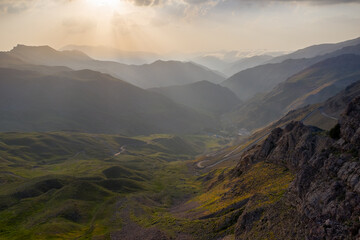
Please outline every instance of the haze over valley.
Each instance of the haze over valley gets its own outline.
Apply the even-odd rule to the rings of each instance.
[[[310,239],[360,239],[360,1],[322,0],[291,1],[271,0],[161,0],[0,0],[0,104],[0,239],[73,239],[150,240]]]

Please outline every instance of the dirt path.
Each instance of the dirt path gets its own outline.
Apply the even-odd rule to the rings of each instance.
[[[327,114],[323,111],[323,108],[319,108],[320,113],[324,116],[333,120],[338,121],[338,118],[336,118]]]
[[[125,152],[126,150],[126,145],[122,145],[124,146],[121,146],[120,151],[114,154],[113,157],[115,157]]]

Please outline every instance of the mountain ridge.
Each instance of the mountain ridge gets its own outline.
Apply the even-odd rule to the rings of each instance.
[[[147,88],[190,83],[202,80],[206,80],[214,82],[219,82],[225,79],[224,77],[207,68],[190,63],[185,63],[177,61],[161,61],[154,64],[134,65],[128,65],[110,61],[101,61],[93,59],[86,55],[77,51],[66,51],[60,52],[48,46],[32,47],[31,46],[19,45],[9,52],[9,54],[27,62],[38,65],[57,66],[63,66],[68,67],[74,70],[89,69],[109,74],[115,77],[123,80],[142,88]],[[161,66],[158,65],[162,62]]]
[[[227,87],[236,93],[241,100],[246,100],[259,93],[263,93],[269,91],[278,84],[284,81],[293,75],[318,62],[325,60],[325,59],[335,57],[344,54],[355,54],[360,55],[360,44],[347,46],[329,53],[311,58],[293,59],[287,59],[279,63],[270,63],[247,69],[235,74],[220,84]]]
[[[33,71],[29,71],[0,68],[1,102],[0,106],[1,120],[1,131],[53,131],[67,129],[81,130],[86,132],[136,134],[172,132],[189,132],[200,131],[204,128],[214,126],[214,121],[191,109],[178,105],[160,94],[149,92],[123,81],[116,79],[111,76],[89,70],[62,72],[50,75],[46,75]]]
[[[240,101],[233,92],[226,88],[204,80],[195,83],[177,86],[172,86],[161,88],[154,88],[149,90],[162,94],[167,97],[178,103],[186,106],[203,112],[212,114],[216,116],[232,109],[236,106],[241,103]]]
[[[331,58],[311,66],[308,68],[291,77],[286,81],[278,85],[271,91],[263,95],[260,95],[246,102],[236,110],[228,115],[232,122],[239,126],[252,129],[263,126],[275,120],[288,111],[295,108],[308,104],[321,102],[341,91],[349,85],[359,80],[360,76],[360,56],[352,54],[346,54]]]
[[[290,59],[312,58],[314,57],[330,53],[345,47],[352,46],[360,44],[360,37],[336,43],[329,43],[312,45],[308,47],[297,50],[294,52],[281,56],[276,57],[270,60],[269,62],[275,63],[285,61],[283,60]]]

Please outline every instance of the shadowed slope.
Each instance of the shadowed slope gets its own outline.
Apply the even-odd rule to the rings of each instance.
[[[45,75],[35,72],[10,69],[0,69],[0,97],[1,131],[49,131],[69,129],[90,132],[138,134],[170,132],[194,132],[212,126],[211,120],[204,116],[177,104],[159,94],[149,92],[107,75],[88,70],[65,72],[53,75]]]

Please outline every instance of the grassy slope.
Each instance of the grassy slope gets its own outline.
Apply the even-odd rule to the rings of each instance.
[[[218,146],[221,140],[204,136],[193,136],[177,137],[170,135],[160,135],[142,136],[130,138],[116,135],[100,135],[80,133],[56,132],[52,133],[4,133],[0,134],[0,239],[42,239],[75,238],[86,239],[96,236],[109,237],[109,233],[117,229],[121,229],[124,219],[118,216],[119,206],[119,199],[126,199],[134,204],[140,201],[130,201],[134,197],[142,196],[146,198],[151,198],[158,206],[168,207],[176,200],[199,191],[200,185],[188,173],[186,165],[183,160],[192,159],[195,155],[203,152],[206,148]],[[121,154],[114,156],[120,150]]]
[[[254,166],[247,172],[239,178],[231,178],[228,173],[230,169],[218,169],[211,172],[186,183],[185,189],[191,184],[196,194],[189,200],[180,203],[176,209],[169,209],[169,205],[163,204],[159,206],[137,203],[132,206],[132,219],[144,227],[156,227],[164,231],[170,236],[175,237],[180,234],[191,238],[188,239],[216,239],[227,236],[231,237],[234,232],[234,227],[238,218],[246,208],[247,210],[271,206],[279,202],[282,198],[289,184],[293,179],[292,174],[284,168],[272,164],[264,163],[259,163]]]
[[[0,188],[0,239],[107,239],[116,231],[126,229],[129,222],[136,223],[144,229],[158,229],[170,237],[184,236],[190,239],[211,239],[232,235],[238,217],[247,209],[270,206],[279,202],[293,177],[286,169],[272,164],[260,163],[255,165],[240,177],[230,177],[229,168],[220,168],[201,175],[189,173],[188,167],[193,163],[192,159],[198,154],[210,149],[217,150],[226,143],[224,139],[197,135],[178,137],[166,134],[135,137],[131,138],[115,135],[101,135],[58,132],[54,133],[6,133],[0,134],[1,183]],[[121,150],[121,154],[113,157],[114,153]]]

